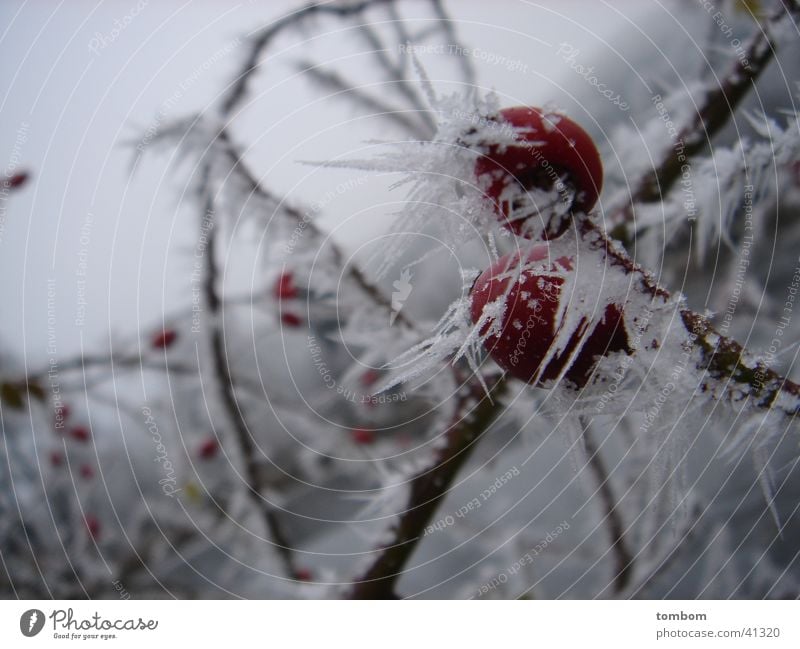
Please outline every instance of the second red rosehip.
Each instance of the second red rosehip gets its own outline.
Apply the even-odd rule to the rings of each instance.
[[[489,336],[483,344],[497,364],[513,377],[539,386],[555,379],[565,370],[564,377],[579,388],[586,385],[600,357],[619,350],[630,354],[621,305],[606,304],[602,318],[591,332],[586,333],[587,319],[581,319],[562,347],[551,354],[551,349],[564,323],[559,313],[564,281],[573,270],[573,260],[565,257],[551,259],[547,244],[539,244],[524,252],[506,255],[479,276],[471,290],[471,319],[477,325],[488,305],[498,306],[499,332]],[[487,334],[492,323],[485,322],[480,333]],[[569,358],[580,343],[581,349],[574,357]]]

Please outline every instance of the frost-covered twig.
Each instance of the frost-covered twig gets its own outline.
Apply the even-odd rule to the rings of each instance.
[[[373,7],[387,4],[399,34],[403,34],[402,21],[396,12],[396,0],[357,0],[353,2],[312,2],[282,17],[256,33],[250,38],[250,48],[240,72],[230,87],[222,103],[222,113],[229,116],[243,99],[254,74],[258,69],[262,55],[276,37],[286,29],[300,25],[311,17],[325,15],[345,19],[361,15]],[[451,21],[439,0],[430,0],[430,4],[436,20],[434,27],[448,37],[448,42],[453,45],[460,45],[456,38]],[[401,90],[413,108],[419,110],[421,105],[415,91],[399,73],[399,68],[384,67],[390,81],[399,81]],[[461,56],[462,72],[467,83],[471,85],[474,81],[474,71],[470,58]],[[422,117],[426,124],[431,125],[430,117]]]
[[[393,86],[403,95],[416,110],[418,115],[425,125],[420,134],[423,139],[430,139],[436,130],[436,125],[430,111],[430,107],[426,106],[414,85],[410,84],[404,73],[405,66],[401,62],[395,63],[389,57],[373,25],[365,24],[359,26],[359,31],[372,49],[371,53],[387,75],[390,80],[396,82]],[[405,44],[411,41],[411,35],[405,30],[402,19],[397,13],[395,4],[389,4],[389,11],[392,23],[397,33],[399,43]]]
[[[222,145],[231,165],[231,172],[238,175],[244,182],[248,192],[270,201],[278,201],[256,178],[245,162],[241,154],[227,132],[222,130],[217,139]],[[391,313],[393,312],[391,301],[378,287],[368,280],[366,276],[359,266],[354,263],[347,267],[346,275],[373,303]],[[323,234],[314,221],[309,219],[297,208],[286,201],[280,201],[282,213],[298,224],[302,223],[304,228],[315,238],[322,238]],[[343,265],[344,254],[335,241],[328,239],[326,243],[330,250],[335,264],[339,267]],[[397,322],[411,329],[415,328],[414,323],[408,319],[403,312],[398,312],[395,317]]]
[[[244,415],[236,398],[234,382],[227,354],[221,315],[222,302],[217,291],[219,276],[215,255],[216,243],[216,229],[212,227],[207,230],[207,244],[205,252],[205,271],[204,286],[206,303],[211,317],[210,338],[213,364],[219,385],[221,401],[228,415],[242,457],[247,478],[247,493],[262,515],[275,547],[284,564],[287,574],[292,577],[297,574],[293,561],[291,549],[287,544],[273,507],[265,498],[266,479],[262,467],[261,455]],[[205,202],[205,220],[212,223],[215,215],[214,198],[208,193]],[[210,169],[205,167],[203,187],[208,187],[208,176]]]
[[[222,110],[223,114],[230,114],[244,97],[253,74],[258,68],[261,56],[274,39],[283,31],[288,28],[299,24],[308,18],[315,15],[329,15],[345,18],[360,14],[373,5],[386,3],[394,0],[365,0],[360,2],[350,3],[330,2],[326,3],[312,2],[303,7],[284,16],[256,33],[250,40],[250,48],[241,72],[229,89]]]
[[[222,304],[216,289],[218,274],[214,257],[214,228],[207,235],[205,291],[208,307],[214,322],[211,333],[212,356],[220,386],[222,401],[231,421],[246,466],[250,495],[264,514],[267,525],[290,574],[295,574],[289,549],[285,543],[273,511],[263,500],[260,462],[257,456],[257,449],[247,423],[236,400],[234,383],[225,352],[224,332],[218,317]],[[355,3],[313,3],[271,24],[252,39],[250,51],[243,67],[222,103],[221,113],[222,121],[229,118],[246,94],[248,84],[257,69],[261,55],[271,42],[284,28],[297,24],[312,14],[327,14],[344,18],[361,13],[373,5],[385,3],[390,0],[369,0]],[[215,138],[216,145],[221,146],[230,166],[230,171],[244,181],[247,192],[273,202],[275,198],[248,169],[242,156],[224,128],[220,128]],[[391,301],[371,282],[356,265],[348,267],[348,277],[377,305],[392,311]],[[315,223],[306,218],[299,210],[281,200],[281,212],[314,235],[322,235]],[[206,193],[206,215],[209,219],[214,213],[214,204],[208,182],[212,176],[211,161],[204,165],[202,173],[204,179],[201,185]],[[341,267],[344,256],[334,243],[332,247],[334,262]],[[396,321],[410,328],[414,327],[404,313],[396,315]],[[412,122],[402,122],[403,126],[412,130],[418,130]],[[439,19],[447,18],[438,6]],[[348,86],[339,80],[340,85]]]
[[[719,335],[707,319],[687,309],[682,309],[681,316],[686,329],[696,335],[694,346],[700,351],[701,365],[714,379],[727,380],[735,384],[731,389],[740,389],[745,385],[748,389],[747,394],[759,408],[778,408],[788,416],[795,417],[800,413],[800,385],[788,380],[769,368],[765,363],[749,358],[745,349],[735,340]]]
[[[418,125],[409,113],[404,112],[365,92],[358,89],[335,71],[323,69],[320,65],[301,60],[298,64],[298,69],[315,81],[318,87],[329,89],[346,100],[350,100],[384,118],[395,122],[402,128],[412,133],[420,139],[429,139],[431,133],[428,129]]]
[[[751,39],[746,49],[746,58],[737,59],[731,71],[722,79],[717,87],[707,93],[691,122],[680,131],[675,141],[683,146],[670,146],[664,151],[662,159],[638,180],[631,183],[634,188],[627,203],[611,215],[612,235],[618,239],[628,242],[632,210],[637,204],[658,202],[665,196],[680,178],[685,161],[699,153],[726,124],[739,104],[743,100],[775,55],[776,45],[770,33],[776,24],[788,16],[796,22],[800,16],[800,4],[795,0],[784,0],[782,9],[768,19]]]

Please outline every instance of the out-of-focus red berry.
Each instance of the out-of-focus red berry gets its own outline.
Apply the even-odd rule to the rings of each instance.
[[[88,464],[82,464],[79,469],[81,477],[88,480],[93,478],[95,474],[94,470],[92,466]]]
[[[363,372],[360,378],[361,385],[365,387],[369,387],[375,384],[381,378],[381,373],[377,370],[372,368]]]
[[[792,173],[794,185],[797,187],[800,187],[800,160],[795,161],[790,164]]]
[[[280,274],[276,280],[273,289],[273,294],[276,299],[292,299],[298,297],[298,292],[294,282],[294,278],[292,272],[287,271]]]
[[[71,412],[69,405],[64,404],[55,408],[54,415],[55,422],[63,424],[68,418]]]
[[[59,467],[63,464],[64,460],[63,454],[59,451],[51,451],[49,457],[50,465],[54,467]]]
[[[176,341],[178,334],[174,329],[164,329],[164,330],[153,335],[151,342],[153,348],[160,349],[164,349],[169,347]]]
[[[199,457],[205,460],[213,459],[219,451],[219,444],[216,438],[209,438],[200,445],[198,452]]]

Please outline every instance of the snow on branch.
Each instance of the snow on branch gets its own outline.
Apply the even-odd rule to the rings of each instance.
[[[723,128],[775,55],[778,44],[772,32],[779,32],[785,24],[796,23],[800,17],[800,4],[795,0],[784,0],[780,9],[763,24],[752,38],[746,49],[746,58],[738,59],[729,73],[712,89],[707,92],[703,101],[689,122],[679,131],[674,144],[665,150],[661,159],[653,168],[631,183],[633,190],[625,199],[624,205],[610,210],[610,218],[613,236],[623,241],[630,241],[631,210],[638,205],[661,201],[680,179],[685,162],[702,151],[716,134]]]

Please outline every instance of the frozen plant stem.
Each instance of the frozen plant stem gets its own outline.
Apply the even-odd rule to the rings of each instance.
[[[505,391],[505,382],[501,379],[493,387],[491,396],[476,386],[472,386],[468,397],[461,398],[454,420],[445,434],[446,444],[437,454],[432,466],[417,474],[411,481],[407,507],[391,530],[393,538],[391,543],[381,549],[372,565],[354,585],[349,596],[353,599],[392,599],[397,597],[395,587],[406,563],[422,537],[423,532],[449,490],[460,469],[470,456],[482,435],[501,412],[502,406],[497,398]]]
[[[628,585],[633,569],[633,557],[627,546],[624,533],[625,527],[617,506],[617,502],[610,483],[610,477],[601,457],[598,448],[594,442],[589,421],[581,415],[580,419],[583,432],[583,437],[588,459],[588,465],[598,484],[598,495],[602,501],[611,538],[611,550],[614,555],[616,564],[614,582],[614,590],[619,593]]]
[[[220,316],[221,302],[216,289],[218,274],[215,256],[215,227],[210,227],[207,234],[207,246],[205,252],[206,275],[204,284],[206,301],[211,317],[210,331],[212,354],[216,377],[219,383],[220,395],[224,407],[234,431],[243,461],[248,482],[245,489],[256,507],[262,514],[266,528],[272,538],[272,542],[282,561],[288,576],[293,577],[297,575],[293,560],[291,548],[287,544],[278,519],[272,507],[264,497],[265,483],[259,457],[260,453],[243,414],[236,399],[234,384],[226,353],[223,326]],[[213,224],[214,214],[214,206],[213,199],[209,194],[205,202],[205,215]],[[207,179],[210,170],[206,168],[204,173]],[[202,186],[208,186],[205,181]]]

